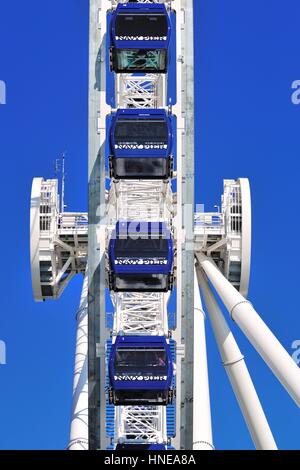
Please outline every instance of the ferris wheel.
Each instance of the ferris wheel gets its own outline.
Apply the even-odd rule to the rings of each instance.
[[[78,311],[70,449],[157,449],[214,449],[212,432],[205,332],[205,315],[201,298],[205,301],[207,315],[210,319],[222,360],[256,449],[277,449],[276,444],[242,355],[220,308],[211,286],[215,289],[230,315],[295,401],[300,406],[300,373],[298,367],[257,313],[247,297],[250,273],[251,245],[251,200],[249,182],[246,178],[225,180],[218,210],[214,212],[194,211],[194,135],[193,4],[191,0],[142,1],[90,0],[89,85],[89,203],[87,213],[65,211],[63,188],[60,196],[58,179],[33,178],[30,215],[32,285],[35,300],[41,301],[59,298],[75,275],[80,274],[84,279],[80,305]],[[115,310],[108,312],[109,296]]]

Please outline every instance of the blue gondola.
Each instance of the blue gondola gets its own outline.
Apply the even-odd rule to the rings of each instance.
[[[155,223],[147,222],[118,222],[110,240],[109,247],[109,263],[110,267],[109,276],[109,289],[118,292],[166,292],[173,289],[173,263],[174,259],[173,244],[171,234],[165,223],[159,222]]]
[[[110,382],[109,395],[109,402],[117,406],[120,405],[128,406],[133,405],[166,405],[172,403],[174,394],[172,387],[173,367],[170,348],[165,336],[118,336],[112,347],[109,363],[109,378]]]
[[[169,56],[168,50],[170,45],[171,23],[165,5],[156,3],[150,4],[128,2],[125,4],[119,4],[113,13],[111,19],[110,31],[111,51],[111,68],[117,73],[166,73],[168,68]]]
[[[167,179],[172,176],[173,166],[173,138],[171,118],[165,110],[159,109],[140,110],[138,109],[119,109],[113,116],[110,129],[110,176],[119,179],[121,178],[126,179]]]
[[[117,444],[116,449],[114,449],[118,451],[126,450],[131,451],[129,450],[136,451],[148,451],[152,450],[153,451],[157,451],[166,450],[167,446],[164,444],[133,444],[125,443],[123,444]]]

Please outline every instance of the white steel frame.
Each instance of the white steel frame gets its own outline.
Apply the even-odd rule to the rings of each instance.
[[[163,293],[149,293],[130,292],[126,293],[115,293],[113,296],[113,301],[115,308],[115,320],[113,331],[114,336],[120,333],[128,335],[168,335],[168,328],[167,305],[168,295]]]
[[[106,344],[109,337],[113,339],[119,334],[170,336],[167,307],[170,294],[152,293],[110,293],[115,309],[113,327],[110,331],[106,325],[107,248],[112,229],[117,220],[164,221],[171,227],[176,247],[175,261],[177,296],[177,323],[173,337],[176,341],[176,437],[169,442],[167,436],[166,408],[159,406],[121,406],[115,408],[115,437],[112,443],[159,443],[170,444],[178,449],[213,449],[205,329],[205,317],[198,286],[203,294],[223,363],[254,443],[257,449],[276,449],[277,447],[242,355],[217,303],[208,281],[213,285],[230,314],[294,400],[300,407],[300,370],[246,298],[248,292],[251,250],[251,200],[248,179],[225,180],[220,211],[211,213],[194,212],[193,199],[193,46],[193,10],[191,0],[165,0],[177,13],[177,103],[170,109],[166,103],[166,76],[150,74],[143,77],[122,73],[115,78],[117,107],[157,108],[164,107],[177,116],[177,194],[173,193],[171,181],[110,181],[110,188],[106,189],[105,160],[106,116],[113,111],[106,103],[105,79],[107,58],[105,44],[107,10],[118,5],[116,0],[90,0],[89,147],[89,222],[87,242],[87,213],[67,213],[59,206],[58,181],[34,178],[32,188],[30,217],[32,285],[35,299],[58,298],[75,273],[86,273],[77,320],[77,333],[70,443],[69,449],[106,449],[110,442],[106,434]],[[49,295],[42,292],[43,285],[53,290]]]
[[[59,298],[68,284],[75,274],[80,273],[84,274],[87,260],[87,213],[81,213],[61,212],[59,205],[58,183],[57,179],[45,180],[41,178],[34,178],[32,185],[30,217],[30,245],[33,294],[36,301],[41,301],[47,298],[55,299]],[[43,287],[52,289],[48,294],[43,293]],[[45,266],[43,270],[41,263]]]
[[[129,74],[119,74],[116,79],[116,90],[117,108],[125,108],[130,107],[146,109],[147,108],[157,108],[164,107],[166,92],[165,78],[161,75],[149,74],[146,77],[136,76]]]
[[[75,361],[74,368],[73,395],[73,401],[70,431],[70,438],[68,450],[88,450],[89,438],[88,405],[87,394],[88,396],[88,308],[88,278],[86,274],[84,279],[79,309],[76,315],[77,326],[76,339]]]
[[[209,285],[205,275],[201,269],[197,269],[197,274],[205,302],[222,360],[225,369],[240,407],[253,441],[257,450],[276,450],[277,447],[265,415],[249,373],[243,356],[237,344],[233,335],[228,326]]]
[[[166,415],[165,408],[161,406],[144,407],[142,406],[121,406],[116,408],[116,427],[115,431],[118,442],[123,443],[165,443],[167,438],[166,431]]]

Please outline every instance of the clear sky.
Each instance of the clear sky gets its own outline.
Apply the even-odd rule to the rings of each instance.
[[[0,365],[0,449],[63,449],[67,446],[71,405],[75,328],[75,312],[79,301],[81,278],[75,279],[58,302],[37,304],[32,300],[29,258],[29,212],[31,181],[34,176],[54,177],[54,161],[63,150],[67,152],[67,176],[66,199],[69,210],[87,210],[87,96],[88,44],[88,0],[20,1],[0,3],[0,79],[7,84],[7,104],[0,106],[0,147],[2,178],[0,187],[2,204],[2,287],[0,325],[0,339],[7,344],[7,365]],[[196,200],[210,210],[219,202],[223,178],[249,177],[252,189],[253,237],[252,269],[250,299],[285,347],[292,354],[292,342],[300,339],[300,312],[298,299],[300,254],[297,244],[299,238],[300,220],[298,212],[300,143],[299,139],[300,107],[291,103],[291,83],[300,78],[299,45],[299,23],[300,5],[298,0],[275,1],[199,0],[195,2],[196,68],[195,86],[196,132]],[[300,412],[235,325],[231,325],[248,365],[278,445],[282,449],[300,449],[299,423]],[[207,324],[214,442],[217,449],[253,449],[252,444],[219,358],[209,324]]]

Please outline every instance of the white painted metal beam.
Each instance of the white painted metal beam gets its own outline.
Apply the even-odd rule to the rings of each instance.
[[[222,274],[213,262],[213,261],[201,253],[197,253],[197,258],[201,266],[217,291],[226,307],[230,313],[231,317],[238,325],[255,348],[296,403],[300,407],[300,369],[257,313],[250,302],[245,299],[230,283]]]
[[[203,310],[195,269],[194,276],[194,362],[193,391],[193,450],[213,450],[211,416],[210,401],[209,384],[207,360],[205,325],[205,314]]]
[[[106,434],[106,391],[105,387],[106,379],[105,348],[106,341],[110,332],[106,329],[105,306],[106,283],[105,278],[105,242],[106,222],[105,203],[106,199],[105,178],[105,166],[106,156],[105,151],[106,129],[105,120],[111,109],[106,102],[106,63],[109,59],[106,55],[106,24],[107,12],[111,7],[111,2],[107,0],[90,0],[89,62],[89,163],[88,167],[89,183],[88,188],[89,198],[88,268],[89,286],[88,299],[89,321],[89,359],[88,363],[89,385],[89,450],[106,449],[110,442]]]
[[[248,428],[250,434],[257,450],[276,450],[277,447],[265,415],[242,354],[232,334],[212,292],[205,276],[201,268],[197,270],[198,281],[201,288],[216,340],[224,366]]]
[[[69,450],[88,450],[88,310],[87,305],[88,283],[88,275],[86,274],[84,279],[81,297],[80,304],[76,317],[77,325],[75,359],[74,374],[73,391],[73,401],[70,434]]]

